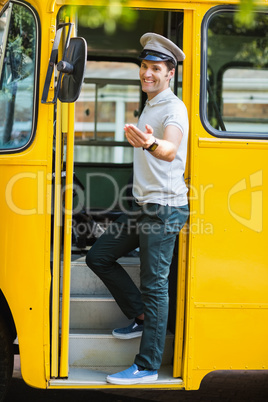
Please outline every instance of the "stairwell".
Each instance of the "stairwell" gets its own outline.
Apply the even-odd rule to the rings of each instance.
[[[70,322],[69,349],[69,375],[68,380],[51,380],[50,384],[58,384],[62,381],[66,385],[80,386],[93,385],[107,385],[106,380],[107,374],[120,371],[132,365],[135,357],[139,350],[140,338],[125,340],[116,339],[112,335],[112,329],[128,325],[133,321],[127,319],[121,311],[108,290],[99,278],[87,267],[84,256],[79,258],[74,255],[72,259],[71,268]],[[159,373],[158,383],[170,383],[181,384],[181,379],[172,377],[172,367],[174,335],[167,333],[166,342],[161,369]],[[118,260],[139,287],[139,258],[129,257],[124,257]]]

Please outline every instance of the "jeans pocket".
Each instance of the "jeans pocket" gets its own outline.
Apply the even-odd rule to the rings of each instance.
[[[165,231],[168,233],[179,233],[182,228],[186,222],[189,216],[189,209],[187,204],[186,206],[180,207],[171,207],[167,206],[164,208],[167,208],[165,212]]]

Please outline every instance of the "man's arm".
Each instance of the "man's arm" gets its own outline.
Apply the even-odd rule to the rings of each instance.
[[[170,162],[174,160],[182,139],[182,134],[181,130],[177,127],[172,125],[168,125],[165,130],[163,140],[157,139],[158,146],[151,154],[156,158]],[[133,125],[126,125],[124,129],[128,142],[134,147],[138,148],[140,147],[147,148],[153,144],[155,140],[152,127],[146,124],[146,130],[147,131],[143,132]]]

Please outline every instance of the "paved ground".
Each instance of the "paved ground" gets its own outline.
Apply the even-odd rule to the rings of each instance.
[[[171,402],[268,402],[268,371],[262,371],[248,372],[244,371],[230,372],[226,372],[220,371],[209,374],[203,381],[198,391],[144,391],[136,390],[128,391],[124,390],[106,391],[76,390],[40,390],[31,388],[25,384],[21,378],[19,360],[16,356],[12,386],[5,402],[16,402],[20,401],[35,402],[86,402],[137,402],[148,401]]]

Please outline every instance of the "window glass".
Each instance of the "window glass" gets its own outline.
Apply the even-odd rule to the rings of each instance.
[[[208,78],[205,84],[207,91],[207,96],[203,101],[203,119],[208,125],[209,130],[216,134],[230,136],[230,132],[234,133],[245,133],[245,136],[256,136],[261,138],[268,135],[268,52],[268,14],[262,13],[256,14],[254,26],[250,28],[243,27],[236,24],[234,11],[216,11],[209,16],[206,35],[207,41],[205,59],[206,71],[203,75],[203,79]]]
[[[254,131],[267,133],[268,129],[268,70],[243,68],[230,68],[225,71],[223,75],[223,82],[222,99],[223,103],[222,110],[223,119],[225,123],[226,130],[231,131],[235,131],[254,132]]]
[[[138,120],[140,99],[139,66],[133,63],[98,61],[88,61],[86,71],[83,88],[76,105],[75,130],[75,161],[113,162],[118,163],[132,161],[132,148],[126,147],[128,143],[124,134],[124,124],[129,123],[136,124]]]
[[[34,16],[28,8],[22,5],[14,4],[12,9],[6,46],[4,55],[0,80],[0,112],[1,116],[0,129],[0,150],[14,150],[22,148],[30,141],[32,133],[34,104],[35,63],[36,57],[36,26]],[[5,22],[5,16],[2,16],[1,27]]]
[[[0,58],[2,55],[3,49],[3,45],[4,33],[6,28],[7,20],[7,11],[6,9],[0,17]]]

